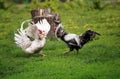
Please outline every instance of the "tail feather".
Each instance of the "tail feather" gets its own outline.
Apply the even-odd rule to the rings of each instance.
[[[30,19],[28,20],[26,20],[21,23],[21,27],[20,30],[23,30],[23,26],[26,22],[30,22],[32,20]]]
[[[15,33],[15,37],[16,39],[22,37],[20,35]]]
[[[20,29],[22,30],[18,30],[18,33],[13,34],[15,35],[14,38],[16,44],[24,50],[31,45],[32,42],[30,40],[26,35],[24,30]]]

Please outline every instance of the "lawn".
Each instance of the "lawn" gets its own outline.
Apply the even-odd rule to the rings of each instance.
[[[0,19],[1,17],[0,24],[0,78],[3,79],[120,79],[120,8],[119,4],[113,5],[114,4],[109,5],[102,9],[95,9],[89,8],[86,6],[81,6],[80,4],[74,3],[69,4],[67,3],[65,4],[61,3],[56,7],[52,7],[56,5],[50,5],[43,3],[40,4],[36,6],[33,6],[33,4],[30,4],[26,7],[24,4],[20,5],[13,5],[7,9],[3,10],[4,9],[0,9]],[[81,49],[80,50],[78,55],[77,56],[75,50],[67,55],[62,54],[64,51],[68,50],[67,46],[66,45],[63,41],[59,41],[55,38],[51,39],[47,39],[47,41],[46,45],[43,50],[43,51],[47,56],[43,57],[36,55],[29,57],[18,47],[16,45],[14,42],[14,33],[20,26],[21,22],[27,19],[31,18],[30,10],[37,7],[41,8],[44,7],[48,7],[50,6],[53,10],[53,12],[58,13],[60,14],[61,20],[64,27],[66,31],[80,35],[80,34],[89,29],[94,30],[100,33],[102,35],[100,36],[96,36],[96,38],[88,43]]]

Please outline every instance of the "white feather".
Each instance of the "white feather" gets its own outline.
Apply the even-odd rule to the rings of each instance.
[[[60,23],[56,28],[55,33],[55,37],[59,40],[61,39],[57,37],[57,33],[59,28],[63,28],[62,24]]]
[[[39,21],[35,24],[37,27],[37,28],[45,32],[45,35],[47,35],[50,30],[50,25],[46,19],[44,19]]]
[[[74,41],[76,41],[78,45],[80,45],[79,40],[80,42],[79,36],[75,34],[69,34],[65,35],[64,39],[67,41],[74,39],[76,40]]]
[[[19,30],[19,34],[15,33],[15,35],[14,39],[16,44],[23,49],[25,49],[30,46],[31,42],[32,43],[29,38],[25,35],[24,30],[20,31]]]
[[[69,34],[65,35],[64,39],[67,41],[68,41],[77,37],[77,35],[75,34]]]
[[[21,23],[21,27],[20,30],[23,30],[23,27],[26,22],[30,22],[31,20],[32,19],[27,19],[29,20],[26,20]]]
[[[24,29],[23,27],[24,23],[29,21],[31,20],[26,20],[23,22],[22,23],[20,29],[16,30],[19,32],[17,33],[15,33],[14,36],[15,43],[25,51],[26,53],[31,54],[35,53],[36,50],[41,50],[42,46],[43,48],[46,42],[46,39],[44,37],[40,39],[39,39],[38,35],[39,37],[38,30],[39,29],[41,29],[45,31],[46,34],[46,36],[50,29],[50,26],[46,19],[43,19],[43,20],[34,25],[35,24],[28,26],[28,27]],[[35,39],[32,41],[28,38],[28,37],[29,35]],[[43,28],[44,25],[45,28]]]

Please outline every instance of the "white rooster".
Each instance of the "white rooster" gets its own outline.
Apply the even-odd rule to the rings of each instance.
[[[22,48],[22,51],[23,49],[26,53],[32,55],[30,54],[38,53],[40,55],[44,56],[44,54],[43,54],[41,49],[43,48],[46,42],[46,37],[48,33],[50,30],[50,25],[46,19],[43,19],[39,21],[35,24],[34,23],[29,25],[26,29],[23,29],[23,24],[28,21],[30,20],[28,20],[24,21],[21,25],[21,27],[22,28],[18,29],[18,33],[15,33],[15,35],[14,39],[16,44],[21,48]]]

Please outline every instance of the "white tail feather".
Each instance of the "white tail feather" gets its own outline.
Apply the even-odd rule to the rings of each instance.
[[[23,30],[23,26],[26,22],[30,22],[32,20],[30,19],[28,20],[26,20],[21,23],[21,27],[20,30]]]
[[[29,46],[31,45],[31,41],[30,40],[26,35],[24,32],[24,30],[20,30],[22,31],[18,31],[18,35],[16,32],[15,35],[14,39],[16,44],[23,49],[25,49]]]
[[[26,22],[30,22],[32,20],[31,19],[27,20],[26,20],[21,23],[21,25],[20,29],[16,30],[19,32],[14,34],[15,35],[14,38],[16,44],[24,50],[25,49],[32,44],[31,43],[31,42],[29,38],[27,37],[24,29],[23,26]]]

